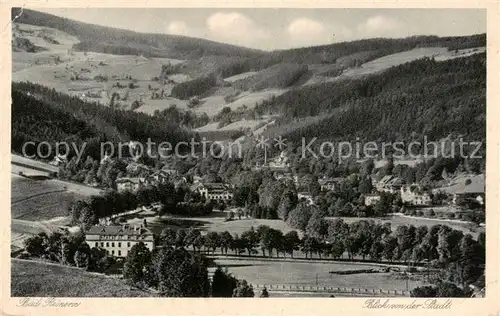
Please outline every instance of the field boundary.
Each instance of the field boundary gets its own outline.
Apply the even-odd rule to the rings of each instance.
[[[303,285],[275,284],[269,284],[267,285],[250,283],[254,289],[261,290],[265,288],[270,292],[279,292],[312,293],[345,294],[349,294],[357,296],[372,296],[395,297],[409,297],[411,292],[404,290],[389,290],[377,289],[357,288],[339,287],[325,286]]]

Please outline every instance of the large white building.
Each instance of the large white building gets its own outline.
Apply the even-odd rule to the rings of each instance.
[[[423,192],[422,188],[417,185],[412,185],[408,186],[402,186],[400,190],[401,198],[403,203],[407,203],[411,205],[420,206],[418,205],[424,206],[428,206],[432,204],[432,200],[430,195],[426,192]]]
[[[154,235],[150,230],[140,225],[133,226],[127,225],[117,226],[92,226],[86,233],[86,241],[91,248],[95,247],[103,249],[110,255],[117,257],[126,257],[131,248],[136,244],[143,242],[147,248],[151,251],[155,249],[154,240]]]
[[[233,199],[233,195],[228,185],[221,183],[204,183],[198,185],[197,190],[201,196],[205,197],[208,200],[216,200],[229,201]]]

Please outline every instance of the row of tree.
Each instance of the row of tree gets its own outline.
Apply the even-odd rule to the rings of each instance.
[[[116,269],[116,261],[114,257],[108,255],[105,250],[96,247],[90,248],[85,241],[85,236],[80,233],[72,235],[68,233],[54,232],[49,235],[43,232],[26,239],[24,243],[26,252],[30,256],[41,258],[65,265],[75,266],[80,268],[84,268],[89,271],[105,273],[109,273]]]

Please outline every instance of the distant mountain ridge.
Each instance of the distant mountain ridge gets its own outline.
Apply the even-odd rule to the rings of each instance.
[[[49,14],[27,9],[23,9],[22,15],[20,8],[12,8],[12,16],[19,16],[16,22],[58,29],[78,38],[81,42],[74,47],[82,51],[91,51],[121,55],[131,55],[140,54],[150,57],[163,57],[183,59],[193,59],[211,55],[221,56],[258,57],[265,54],[263,51],[216,42],[204,39],[175,35],[139,33],[132,31],[85,23]]]
[[[16,21],[22,23],[58,29],[76,37],[81,41],[74,48],[81,51],[90,51],[121,55],[135,55],[141,54],[148,57],[161,57],[183,59],[196,59],[206,56],[222,56],[247,59],[235,63],[233,59],[227,66],[220,69],[228,76],[247,71],[264,69],[272,65],[280,63],[316,64],[337,64],[341,69],[369,61],[386,55],[419,47],[429,47],[433,46],[446,47],[451,50],[486,46],[486,34],[441,37],[435,36],[413,36],[401,39],[383,38],[367,39],[267,52],[261,50],[242,47],[198,38],[176,35],[142,33],[121,29],[85,23],[49,14],[23,8],[23,12]],[[21,8],[12,8],[12,17],[19,15]]]

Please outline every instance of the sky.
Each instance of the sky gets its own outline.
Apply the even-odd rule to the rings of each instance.
[[[60,8],[46,9],[36,9],[37,10],[84,22],[142,32],[182,35],[207,39],[247,47],[265,50],[272,50],[325,44],[366,38],[381,37],[397,38],[418,35],[459,36],[486,32],[486,11],[477,9],[305,9],[282,9],[262,8],[254,9],[164,8],[88,8],[66,9]]]

